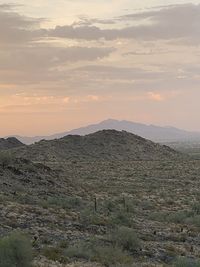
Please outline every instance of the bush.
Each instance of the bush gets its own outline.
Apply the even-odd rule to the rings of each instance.
[[[75,209],[79,207],[81,207],[81,199],[77,197],[49,197],[49,198],[41,203],[42,206],[46,208],[51,207],[57,207],[65,209]]]
[[[95,253],[93,259],[93,261],[96,261],[106,266],[116,266],[116,264],[123,264],[124,267],[124,264],[129,264],[133,262],[132,258],[125,252],[121,250],[122,249],[118,247],[108,246],[102,247],[104,246],[100,246],[95,248]]]
[[[181,211],[178,211],[169,213],[167,212],[155,212],[149,215],[149,218],[153,220],[162,222],[166,221],[171,223],[184,224],[187,220],[193,216],[193,212],[185,210]]]
[[[0,241],[0,267],[29,267],[31,266],[32,256],[32,250],[30,241],[23,235],[19,233],[14,233],[10,235],[10,236],[2,238]]]
[[[184,221],[192,215],[187,211],[176,211],[178,212],[174,212],[170,214],[169,215],[166,219],[167,219],[167,221],[175,223],[179,223],[182,224],[186,222]]]
[[[98,262],[106,266],[116,266],[116,264],[127,264],[132,263],[132,258],[125,252],[120,248],[116,246],[109,246],[97,245],[97,242],[81,242],[79,243],[74,245],[66,249],[66,251],[65,255],[70,258],[74,258],[83,259],[89,261],[93,261]]]
[[[90,243],[82,242],[79,243],[71,246],[70,246],[66,249],[65,254],[67,257],[72,258],[78,258],[82,259],[89,260],[92,258],[93,254],[92,248]]]
[[[135,252],[140,247],[140,243],[138,238],[134,230],[130,228],[122,226],[115,231],[113,233],[111,237],[112,243],[113,241],[115,245],[120,246],[123,250],[127,250],[131,252]]]
[[[200,215],[196,215],[192,217],[189,217],[186,221],[186,223],[192,224],[196,226],[196,227],[200,227]]]
[[[4,169],[9,166],[10,163],[11,165],[13,158],[12,160],[12,155],[11,157],[10,153],[6,152],[1,152],[0,155],[0,164],[2,167]]]
[[[195,214],[200,215],[200,204],[198,203],[194,203],[192,207],[192,211],[193,210]]]
[[[178,258],[175,262],[173,266],[176,267],[200,267],[200,262],[198,261],[193,260],[195,259],[184,258],[186,257],[182,257]]]
[[[43,253],[42,254],[48,259],[53,261],[57,261],[63,263],[67,263],[68,259],[68,258],[63,255],[63,251],[62,248],[47,247],[43,249]]]
[[[112,215],[111,220],[111,224],[115,225],[119,225],[123,226],[132,227],[133,225],[133,221],[130,213],[129,213],[125,211],[120,211],[116,212],[116,213]]]
[[[97,213],[89,208],[87,208],[83,210],[80,214],[80,222],[84,225],[86,226],[91,225],[102,225],[104,226],[109,224],[109,221],[107,217],[101,214]]]

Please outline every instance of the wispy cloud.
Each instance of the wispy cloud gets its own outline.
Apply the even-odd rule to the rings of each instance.
[[[157,40],[161,39],[168,40],[175,40],[179,39],[183,42],[191,42],[195,43],[200,41],[199,36],[200,5],[188,4],[181,5],[173,5],[162,7],[156,10],[151,10],[143,12],[130,14],[120,17],[116,20],[126,23],[127,21],[133,26],[124,27],[120,29],[114,28],[102,29],[94,25],[95,21],[91,21],[87,20],[87,22],[79,25],[73,25],[58,26],[48,31],[49,36],[73,39],[96,40],[100,39],[111,40],[120,38],[146,40]]]

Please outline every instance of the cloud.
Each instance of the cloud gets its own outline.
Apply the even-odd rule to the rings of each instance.
[[[98,40],[102,38],[106,40],[114,40],[120,38],[146,40],[168,40],[179,39],[186,42],[191,42],[195,43],[200,41],[200,32],[199,28],[200,14],[200,5],[188,4],[184,4],[180,5],[174,5],[163,7],[157,10],[153,10],[125,15],[118,18],[118,21],[125,24],[128,20],[130,26],[119,29],[115,28],[103,29],[87,22],[86,24],[74,25],[56,26],[55,28],[48,31],[49,36],[72,39],[94,40]]]
[[[152,100],[157,101],[159,102],[164,100],[164,97],[159,93],[152,92],[148,92],[148,98]]]
[[[61,94],[65,92],[83,92],[87,95],[95,96],[102,92],[114,93],[123,90],[127,92],[137,91],[141,90],[147,92],[152,88],[157,91],[162,90],[172,90],[178,88],[187,88],[192,81],[193,86],[197,86],[199,82],[198,78],[193,79],[192,72],[197,74],[197,70],[186,71],[186,73],[177,73],[176,64],[169,64],[168,55],[172,50],[178,55],[177,49],[173,45],[169,46],[159,41],[155,42],[151,45],[147,42],[132,42],[132,38],[145,40],[151,37],[153,40],[157,38],[171,38],[174,36],[181,36],[173,33],[178,27],[174,20],[179,20],[183,23],[183,31],[186,29],[185,22],[180,14],[185,14],[187,6],[189,17],[195,12],[194,7],[198,9],[200,6],[190,5],[186,5],[162,7],[157,10],[150,10],[143,12],[120,17],[114,20],[103,20],[86,18],[82,17],[80,22],[76,22],[71,25],[62,26],[58,26],[53,29],[45,29],[41,28],[41,19],[37,19],[31,18],[18,14],[13,6],[5,5],[0,7],[0,55],[0,88],[7,88],[11,91],[21,86],[23,90],[37,91],[39,90],[52,92],[54,90]],[[101,37],[112,42],[98,42]],[[117,20],[121,23],[122,28],[118,29]],[[120,40],[120,46],[117,38],[126,38],[129,40]],[[109,22],[109,27],[114,27],[107,29],[105,28]],[[162,31],[168,27],[171,27],[168,31]],[[161,66],[155,66],[157,60]],[[132,26],[126,27],[127,21]],[[173,20],[176,26],[172,27]],[[69,42],[68,38],[75,39]],[[144,33],[148,28],[148,34]],[[149,22],[144,24],[143,20]]]
[[[40,19],[31,18],[17,14],[19,13],[13,11],[14,6],[16,5],[0,5],[0,45],[5,44],[14,45],[12,44],[21,43],[32,41],[39,37],[43,35],[41,30],[39,29],[40,25],[40,23],[44,20]]]
[[[152,80],[165,78],[170,76],[172,72],[165,71],[165,72],[149,70],[144,68],[130,67],[118,67],[106,65],[88,65],[78,68],[74,70],[76,71],[84,73],[89,74],[95,79],[110,80],[122,80],[126,81],[126,80],[130,81],[139,80]]]
[[[53,43],[52,41],[47,38],[46,30],[41,28],[41,23],[44,19],[36,19],[24,16],[14,11],[16,6],[12,5],[0,5],[0,83],[5,84],[7,83],[12,84],[16,84],[39,83],[45,81],[57,81],[66,79],[69,76],[66,72],[67,67],[72,63],[80,62],[97,61],[102,58],[107,57],[115,50],[112,47],[89,45],[78,44],[70,46],[62,43],[58,41]]]
[[[68,62],[87,61],[91,61],[108,56],[115,49],[104,47],[84,47],[78,46],[66,47],[52,46],[47,44],[43,46],[39,45],[35,45],[28,47],[23,47],[12,49],[10,49],[10,53],[5,53],[7,52],[1,54],[0,69],[10,69],[27,70],[31,70],[38,69],[38,70],[55,67],[61,66]]]

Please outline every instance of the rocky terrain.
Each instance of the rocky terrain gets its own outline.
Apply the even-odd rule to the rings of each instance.
[[[2,138],[0,138],[0,150],[2,150],[14,148],[22,146],[24,146],[24,144],[20,142],[17,138],[13,137],[10,137],[6,139]]]
[[[38,267],[56,266],[81,267],[102,267],[161,266],[199,266],[198,260],[200,256],[200,190],[200,160],[193,158],[187,157],[165,146],[160,146],[142,138],[125,132],[107,131],[102,131],[85,137],[75,136],[69,136],[55,141],[43,141],[31,146],[17,148],[9,150],[7,155],[3,153],[0,159],[0,237],[5,236],[17,229],[30,236],[34,254],[33,266]]]
[[[68,160],[154,160],[178,158],[180,155],[174,150],[166,146],[160,145],[136,135],[124,131],[108,130],[103,130],[95,133],[84,136],[74,135],[69,135],[60,139],[57,139],[48,141],[44,140],[29,146],[25,146],[20,149],[16,150],[17,154],[31,160],[53,162]]]

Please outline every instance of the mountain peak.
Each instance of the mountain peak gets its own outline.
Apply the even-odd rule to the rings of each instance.
[[[18,137],[19,140],[26,144],[31,144],[39,141],[43,139],[47,140],[51,140],[61,138],[67,135],[79,135],[84,136],[102,130],[114,129],[118,131],[122,131],[123,130],[143,137],[144,138],[157,142],[165,142],[196,141],[200,141],[200,133],[191,132],[183,130],[173,127],[164,127],[153,125],[148,125],[136,122],[133,122],[125,120],[121,120],[113,119],[109,118],[109,119],[103,121],[99,123],[90,125],[72,130],[67,132],[60,133],[49,136],[24,137]]]

